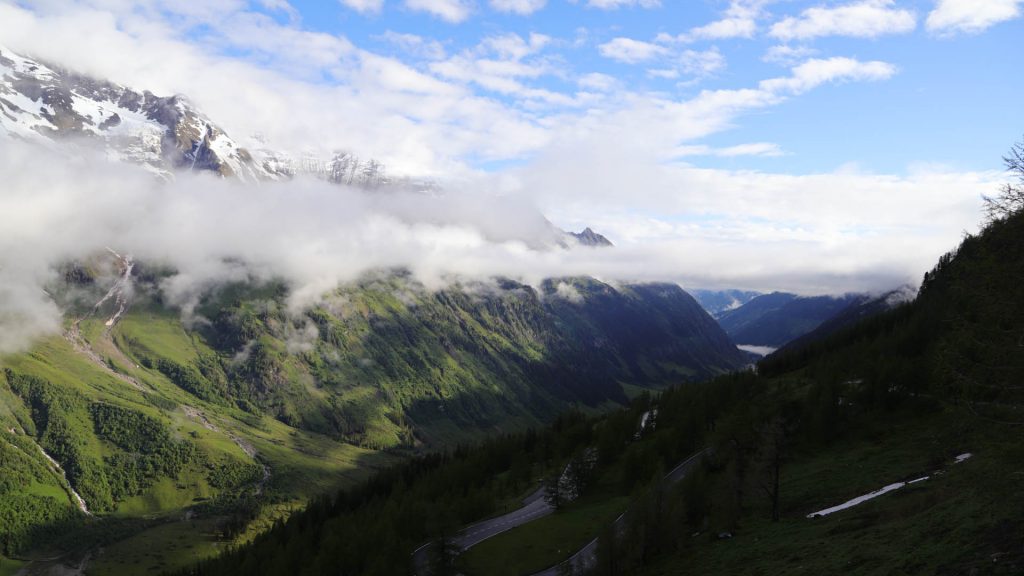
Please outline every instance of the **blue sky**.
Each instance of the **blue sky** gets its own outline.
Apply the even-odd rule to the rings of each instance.
[[[429,11],[411,9],[398,0],[388,0],[378,9],[355,10],[343,2],[292,1],[304,28],[346,37],[359,46],[393,56],[425,70],[424,61],[385,39],[392,33],[407,34],[438,42],[448,55],[472,49],[486,38],[507,34],[542,34],[552,39],[546,56],[558,60],[561,76],[540,76],[530,85],[557,91],[573,90],[571,76],[590,73],[609,74],[638,91],[658,91],[683,100],[704,90],[741,88],[782,73],[780,64],[763,60],[771,47],[782,45],[805,49],[816,58],[839,56],[892,63],[899,71],[884,82],[845,83],[816,90],[771,108],[746,114],[730,128],[701,141],[713,147],[728,147],[756,141],[778,144],[780,156],[700,157],[700,165],[800,172],[826,170],[853,163],[870,170],[902,172],[919,163],[939,163],[961,169],[996,168],[1008,144],[1024,134],[1024,109],[1017,101],[1024,88],[1024,76],[1011,73],[1012,54],[1024,47],[1024,18],[988,22],[983,29],[949,27],[943,30],[928,28],[927,17],[938,5],[930,0],[890,2],[746,2],[761,7],[756,32],[747,37],[702,39],[687,44],[685,49],[700,52],[715,49],[722,57],[720,68],[706,73],[682,73],[678,79],[653,78],[648,70],[669,65],[674,55],[637,63],[624,63],[601,55],[600,46],[620,37],[652,42],[660,34],[677,35],[722,18],[731,3],[719,0],[666,1],[652,7],[631,6],[603,9],[563,0],[551,0],[529,15],[498,11],[484,2],[473,3],[465,19],[455,23]],[[890,12],[909,11],[915,20],[911,29],[892,32],[860,31],[861,38],[842,33],[785,42],[771,35],[771,25],[815,7],[836,7],[872,4]],[[514,98],[483,91],[514,106]],[[285,24],[290,18],[286,12],[271,10]]]
[[[675,280],[687,287],[728,287],[822,293],[916,284],[938,257],[979,226],[981,195],[994,193],[1007,178],[1000,157],[1024,135],[1024,79],[1015,60],[1024,46],[1024,0],[209,0],[203,3],[168,0],[0,0],[0,43],[90,74],[159,93],[183,93],[244,146],[267,144],[294,154],[327,154],[341,149],[383,161],[392,176],[429,180],[458,193],[515,198],[534,206],[557,225],[570,230],[593,226],[620,246],[612,263],[594,264],[596,276]]]

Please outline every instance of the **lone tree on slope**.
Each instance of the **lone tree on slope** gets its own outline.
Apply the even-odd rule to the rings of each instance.
[[[1003,158],[1006,169],[1016,178],[1016,183],[1006,183],[999,194],[993,197],[983,196],[986,220],[990,223],[1002,220],[1024,209],[1024,140],[1014,144],[1007,155]]]

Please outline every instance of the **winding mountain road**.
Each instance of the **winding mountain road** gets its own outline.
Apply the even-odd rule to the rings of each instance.
[[[553,513],[554,509],[544,498],[544,489],[540,488],[523,500],[524,506],[514,511],[499,517],[483,521],[463,529],[456,538],[455,542],[462,550],[466,550],[492,537],[516,527]]]
[[[501,516],[485,520],[469,526],[457,533],[451,542],[463,552],[480,543],[501,533],[551,514],[555,510],[544,498],[544,490],[542,486],[523,500],[523,507]],[[431,542],[420,547],[412,554],[416,576],[429,576],[430,572],[429,566]]]
[[[557,576],[565,570],[566,566],[570,567],[568,574],[582,573],[593,568],[597,561],[598,538],[595,538],[572,556],[563,562],[536,573],[530,576]],[[663,478],[663,484],[672,485],[682,480],[700,462],[700,458],[709,452],[709,449],[704,449],[689,457],[678,465]],[[614,521],[613,526],[616,534],[621,535],[625,528],[625,519],[627,511],[622,514]]]
[[[544,488],[540,488],[523,500],[524,506],[510,513],[471,525],[461,530],[453,539],[452,543],[463,552],[476,545],[499,534],[548,515],[554,512],[554,508],[544,500]],[[531,576],[557,576],[566,564],[571,566],[571,573],[577,573],[593,567],[597,559],[596,555],[598,540],[596,537],[568,559],[556,565],[536,573]],[[700,458],[711,451],[707,448],[690,456],[665,475],[663,482],[667,485],[672,485],[682,480],[700,462]],[[433,541],[420,547],[413,553],[414,573],[418,576],[430,576],[430,551]],[[621,533],[625,526],[625,511],[613,523],[617,533]]]

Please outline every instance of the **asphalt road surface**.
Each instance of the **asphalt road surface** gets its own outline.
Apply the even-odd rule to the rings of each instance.
[[[544,500],[544,490],[542,486],[523,500],[524,506],[510,513],[473,524],[461,530],[453,539],[453,543],[463,551],[499,534],[551,514],[555,509]],[[531,576],[557,576],[560,568],[567,564],[573,567],[572,573],[592,567],[596,561],[597,539],[595,538],[568,559],[557,565],[548,568]],[[669,486],[683,479],[694,466],[700,463],[700,458],[709,451],[705,449],[687,458],[666,475],[663,481]],[[413,553],[414,570],[417,576],[430,576],[430,554],[432,542],[422,546]],[[624,529],[625,512],[612,523],[617,533]]]
[[[481,542],[503,532],[550,514],[555,510],[544,498],[544,491],[542,487],[526,498],[523,507],[502,516],[483,521],[463,529],[453,541],[464,551]]]
[[[545,501],[543,486],[523,500],[523,507],[504,515],[479,522],[465,528],[458,532],[452,540],[457,547],[464,551],[492,537],[516,527],[551,514],[555,509]],[[416,550],[413,555],[416,576],[429,576],[429,554],[432,543],[428,543]]]
[[[592,568],[596,562],[598,539],[595,538],[567,560],[561,563],[534,574],[531,576],[558,576],[560,569],[565,570],[564,565],[570,565],[573,569],[567,573],[574,574]],[[678,465],[664,477],[664,481],[668,486],[680,481],[699,463],[702,456],[707,453],[709,449],[705,449],[691,456]],[[625,512],[612,523],[617,534],[621,534],[625,527]]]

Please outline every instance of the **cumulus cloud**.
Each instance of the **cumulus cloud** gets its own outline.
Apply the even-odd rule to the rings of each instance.
[[[555,296],[566,300],[575,304],[579,304],[583,302],[583,296],[576,287],[563,281],[564,282],[558,282],[555,292]]]
[[[693,76],[699,79],[724,69],[726,65],[726,59],[716,47],[706,50],[680,50],[676,47],[665,46],[661,43],[651,43],[623,37],[618,37],[606,43],[602,44],[598,47],[601,56],[627,64],[655,63],[660,67],[647,69],[647,74],[652,77],[668,79],[675,79],[685,74]]]
[[[342,5],[362,13],[380,13],[384,4],[384,0],[339,0]]]
[[[655,8],[661,6],[661,0],[587,0],[586,6],[606,10],[613,10],[625,7],[630,7]],[[578,0],[569,0],[574,3]]]
[[[896,8],[894,0],[862,0],[860,1],[832,7],[819,6],[806,9],[798,16],[786,18],[774,24],[770,31],[770,35],[785,41],[796,40],[804,40],[828,36],[846,36],[866,38],[873,38],[884,35],[908,33],[916,28],[916,15],[911,10]]]
[[[675,36],[664,33],[659,35],[660,41],[689,43],[704,40],[714,40],[734,38],[752,38],[757,30],[757,20],[765,15],[764,6],[768,0],[732,0],[720,19],[701,26],[695,27],[682,34]]]
[[[460,23],[468,19],[474,7],[473,3],[469,0],[405,0],[405,6],[412,10],[426,12],[443,20],[453,23]]]
[[[602,56],[624,63],[633,64],[647,61],[667,53],[667,48],[656,44],[624,37],[617,37],[597,47]]]
[[[620,86],[619,81],[614,77],[606,74],[598,73],[589,73],[580,77],[577,81],[580,87],[591,90],[604,91],[609,91]]]
[[[971,34],[981,32],[999,23],[1019,17],[1024,0],[938,0],[934,9],[927,15],[926,26],[930,31],[942,34],[966,33]]]
[[[727,157],[750,156],[764,156],[771,157],[785,155],[778,144],[766,142],[757,142],[731,146],[727,147],[717,148],[705,145],[686,145],[675,148],[677,156],[708,156]]]
[[[404,54],[409,55],[428,60],[436,60],[444,58],[446,55],[445,47],[439,41],[426,38],[418,35],[406,33],[400,33],[388,30],[378,38],[389,43],[402,50]]]
[[[792,66],[818,53],[816,49],[804,46],[776,45],[769,48],[762,58],[763,61],[788,66]]]
[[[789,77],[766,80],[760,83],[761,89],[774,93],[782,93],[801,94],[828,82],[855,81],[876,81],[888,79],[897,73],[897,68],[889,63],[878,61],[861,62],[855,59],[843,57],[834,57],[826,59],[811,59],[793,68]]]
[[[512,33],[485,37],[477,46],[463,51],[442,61],[433,62],[428,66],[432,72],[445,79],[468,84],[472,83],[486,90],[517,97],[525,101],[546,103],[557,106],[572,106],[576,103],[572,95],[530,86],[525,82],[559,73],[558,65],[551,59],[544,57],[542,53],[551,41],[549,36],[533,33],[525,37]]]
[[[490,5],[495,11],[513,13],[523,15],[528,15],[538,11],[545,7],[547,0],[490,0]]]
[[[681,53],[679,59],[679,64],[682,71],[688,74],[699,76],[705,76],[721,70],[725,68],[726,62],[725,58],[716,47],[711,49],[703,51],[687,50]]]

